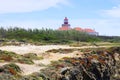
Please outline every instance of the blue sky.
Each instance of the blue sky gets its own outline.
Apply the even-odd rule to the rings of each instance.
[[[102,35],[119,36],[120,36],[120,0],[0,0],[0,26],[1,26],[6,28],[11,26],[14,27],[32,28],[49,28],[56,29],[60,27],[63,22],[64,17],[68,17],[69,19],[69,23],[70,23],[72,28],[77,27],[86,28],[90,28],[94,29]]]

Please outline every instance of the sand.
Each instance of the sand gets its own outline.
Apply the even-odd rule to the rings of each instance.
[[[15,46],[11,45],[13,46],[4,46],[0,47],[0,51],[1,50],[11,51],[21,55],[28,53],[35,53],[39,55],[40,54],[42,54],[49,50],[54,49],[65,48],[63,49],[72,48],[66,45],[45,45],[41,46],[31,45],[27,45]],[[22,70],[23,71],[22,75],[26,75],[30,74],[34,72],[38,72],[42,69],[46,67],[37,66],[42,63],[42,64],[46,65],[50,64],[51,61],[56,61],[64,57],[70,56],[71,58],[73,55],[73,53],[69,54],[70,55],[66,54],[62,54],[58,53],[54,54],[55,53],[51,53],[47,56],[49,57],[46,57],[42,60],[34,60],[34,63],[36,64],[32,65],[24,64],[16,63]],[[10,62],[6,62],[4,63],[0,63],[0,66],[4,65],[9,63]]]
[[[35,53],[39,55],[44,53],[49,50],[54,49],[61,49],[59,48],[63,49],[67,49],[78,48],[86,48],[95,47],[93,46],[76,47],[71,47],[67,45],[44,45],[40,46],[32,45],[27,45],[15,46],[11,45],[13,46],[4,46],[0,47],[0,51],[1,50],[11,51],[21,55],[28,53]],[[77,51],[75,51],[67,54],[55,53],[51,53],[46,56],[45,55],[43,60],[34,60],[34,63],[36,64],[32,65],[24,64],[16,63],[22,70],[23,71],[23,75],[27,75],[32,73],[35,72],[39,72],[39,70],[44,68],[46,67],[37,66],[42,63],[42,64],[47,65],[48,65],[52,62],[50,61],[56,61],[64,57],[80,57],[82,53]],[[5,64],[8,64],[6,63],[0,63],[0,67],[1,66]]]
[[[30,53],[34,53],[38,54],[43,53],[46,51],[53,49],[66,48],[71,48],[69,46],[65,45],[45,45],[41,46],[31,45],[27,45],[15,46],[11,45],[13,46],[4,46],[0,47],[0,50],[3,50],[15,52],[15,53],[23,55],[22,54]]]

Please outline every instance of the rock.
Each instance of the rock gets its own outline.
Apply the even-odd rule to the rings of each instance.
[[[72,59],[68,61],[75,61],[70,63],[74,64],[72,65],[74,66],[68,69],[69,68],[63,68],[62,72],[60,73],[63,75],[61,79],[59,80],[120,80],[120,47],[116,47],[118,48],[111,48],[107,50],[98,52],[95,53],[97,54],[90,54],[90,53],[84,56],[86,58],[70,58]]]

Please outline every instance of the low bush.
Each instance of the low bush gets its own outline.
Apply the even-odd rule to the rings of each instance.
[[[0,50],[0,60],[8,61],[12,61],[15,60],[21,56],[17,54],[16,54],[13,52],[4,51]]]
[[[17,59],[16,63],[17,62],[18,62],[22,64],[34,64],[34,61],[33,63],[32,59],[22,57],[22,58]]]
[[[59,48],[61,49],[54,49],[46,51],[46,52],[53,53],[63,53],[64,54],[71,53],[76,50],[74,49],[63,49]]]
[[[0,68],[0,73],[2,73],[16,76],[20,75],[20,74],[22,71],[19,66],[13,63],[8,63],[10,64],[6,64],[1,67]]]
[[[38,54],[33,53],[29,53],[24,55],[23,56],[23,57],[34,60],[40,60],[44,58],[41,56],[36,55]]]

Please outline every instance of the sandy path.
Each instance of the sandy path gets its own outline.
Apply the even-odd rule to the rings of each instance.
[[[16,63],[21,69],[23,71],[22,75],[26,75],[36,72],[38,72],[42,69],[46,67],[40,67],[36,65],[32,65],[24,64]]]
[[[74,52],[66,54],[56,53],[51,53],[47,56],[44,56],[46,57],[42,60],[34,60],[34,63],[38,64],[43,63],[41,64],[47,65],[51,63],[51,61],[56,61],[64,57],[81,57],[82,52],[76,51],[74,51]]]
[[[33,45],[27,45],[15,46],[11,45],[13,46],[1,46],[0,49],[1,50],[11,51],[16,53],[19,54],[33,53],[40,54],[45,52],[46,51],[53,49],[61,49],[59,48],[65,49],[76,48],[80,49],[78,48],[97,48],[94,46],[90,46],[76,47],[71,47],[68,45],[43,45],[39,46]],[[100,46],[103,47],[105,46]]]
[[[44,53],[46,51],[53,49],[66,48],[71,48],[69,46],[65,45],[45,45],[41,46],[31,45],[23,45],[19,46],[4,46],[0,47],[0,51],[1,50],[11,51],[19,54],[34,53],[38,53],[36,54]]]

